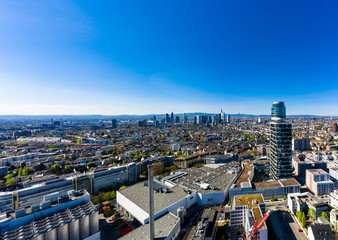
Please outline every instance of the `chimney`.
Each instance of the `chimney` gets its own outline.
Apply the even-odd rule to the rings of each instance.
[[[148,169],[148,180],[149,198],[149,218],[150,236],[150,240],[154,240],[154,196],[153,177],[153,164],[149,164],[147,165]]]

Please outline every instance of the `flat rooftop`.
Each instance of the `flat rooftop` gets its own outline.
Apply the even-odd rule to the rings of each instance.
[[[315,175],[328,174],[327,172],[321,169],[308,169],[307,172],[308,170],[311,174]]]
[[[155,220],[154,224],[155,234],[155,239],[165,239],[171,232],[175,226],[179,223],[180,219],[172,213],[168,213],[161,217],[156,220]],[[118,239],[123,240],[146,240],[150,239],[150,233],[149,224],[147,224],[139,227],[135,229],[129,233]]]
[[[169,191],[160,193],[154,190],[154,212],[156,213],[172,205],[182,199],[190,195],[186,192],[185,192],[183,187],[179,185],[173,187],[169,187],[163,183],[156,180],[154,180],[154,185],[160,185],[169,189]],[[148,181],[144,181],[133,185],[126,188],[118,191],[121,194],[143,210],[149,214],[149,210],[148,197],[149,196],[148,187],[144,184]]]
[[[300,185],[298,186],[302,185],[294,178],[290,178],[286,179],[280,179],[279,181],[282,185],[283,186],[296,186]]]
[[[282,179],[274,181],[270,181],[262,182],[253,183],[253,187],[257,189],[270,188],[286,187],[293,186],[298,186],[302,185],[295,179],[293,178],[289,178],[287,179]]]
[[[252,211],[254,216],[251,217],[256,218],[257,222],[259,222],[263,217],[259,204],[261,204],[265,203],[264,200],[263,195],[261,194],[252,194],[250,195],[243,195],[235,196],[235,201],[234,199],[235,206],[243,206],[247,205]],[[266,226],[264,223],[261,228]]]
[[[250,165],[254,162],[253,161],[247,160],[242,160],[243,168],[244,168],[241,174],[237,180],[236,180],[235,184],[235,188],[241,188],[241,183],[248,182],[250,182],[249,177],[250,172],[254,170],[253,166]]]
[[[247,205],[250,209],[253,207],[257,206],[259,204],[265,203],[262,194],[252,194],[248,195],[241,195],[235,196],[235,206],[243,206]]]
[[[178,184],[186,188],[194,190],[202,193],[223,192],[226,188],[234,179],[237,175],[239,171],[239,165],[237,161],[232,161],[228,163],[216,164],[207,164],[200,168],[191,168],[183,169],[180,171],[188,173],[181,177],[174,180],[173,181],[174,184]],[[212,185],[216,188],[212,189],[208,188],[209,189],[204,189],[195,183],[197,179],[199,183]]]

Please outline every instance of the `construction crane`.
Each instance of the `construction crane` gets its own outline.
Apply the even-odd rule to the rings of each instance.
[[[250,233],[245,240],[250,240],[248,239],[254,240],[258,240],[258,231],[260,228],[265,222],[271,214],[274,211],[271,209],[269,209],[263,217],[257,224],[257,221],[255,217],[254,220],[254,224],[252,230],[251,229]]]

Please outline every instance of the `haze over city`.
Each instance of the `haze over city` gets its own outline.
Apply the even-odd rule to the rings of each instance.
[[[223,109],[225,113],[268,114],[272,101],[284,101],[288,108],[288,114],[338,115],[338,96],[337,79],[338,45],[337,16],[338,5],[337,1],[209,1],[148,1],[144,2],[126,1],[104,1],[99,4],[88,1],[15,1],[5,0],[0,2],[0,82],[1,86],[0,103],[0,115],[12,114],[35,115],[58,114],[137,114],[200,112],[216,113]]]

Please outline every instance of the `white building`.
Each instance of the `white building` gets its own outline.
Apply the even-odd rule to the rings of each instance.
[[[309,192],[305,192],[303,193],[294,193],[288,194],[287,200],[288,208],[290,209],[291,213],[295,213],[298,211],[303,211],[307,212],[310,208],[314,208],[316,217],[320,217],[322,212],[327,210],[327,204],[320,199],[313,195],[313,194]]]
[[[321,169],[309,169],[307,170],[306,171],[306,185],[314,194],[318,196],[327,195],[334,191],[334,184],[330,179],[330,174]]]
[[[183,207],[187,209],[197,202],[197,192],[186,191],[184,188],[178,185],[172,187],[168,187],[164,184],[154,179],[154,215],[155,219],[156,219],[167,213],[171,213],[176,214],[178,208]],[[148,187],[146,182],[141,182],[126,188],[122,190],[117,191],[117,206],[126,213],[127,213],[130,218],[138,220],[141,224],[147,224],[149,220]]]
[[[262,194],[253,194],[251,195],[243,195],[235,196],[233,200],[230,212],[230,225],[236,227],[243,227],[246,235],[248,236],[250,232],[251,228],[254,224],[255,217],[258,223],[263,217],[265,213],[265,204],[264,199]],[[258,239],[263,240],[268,240],[268,230],[265,222],[258,231]]]

